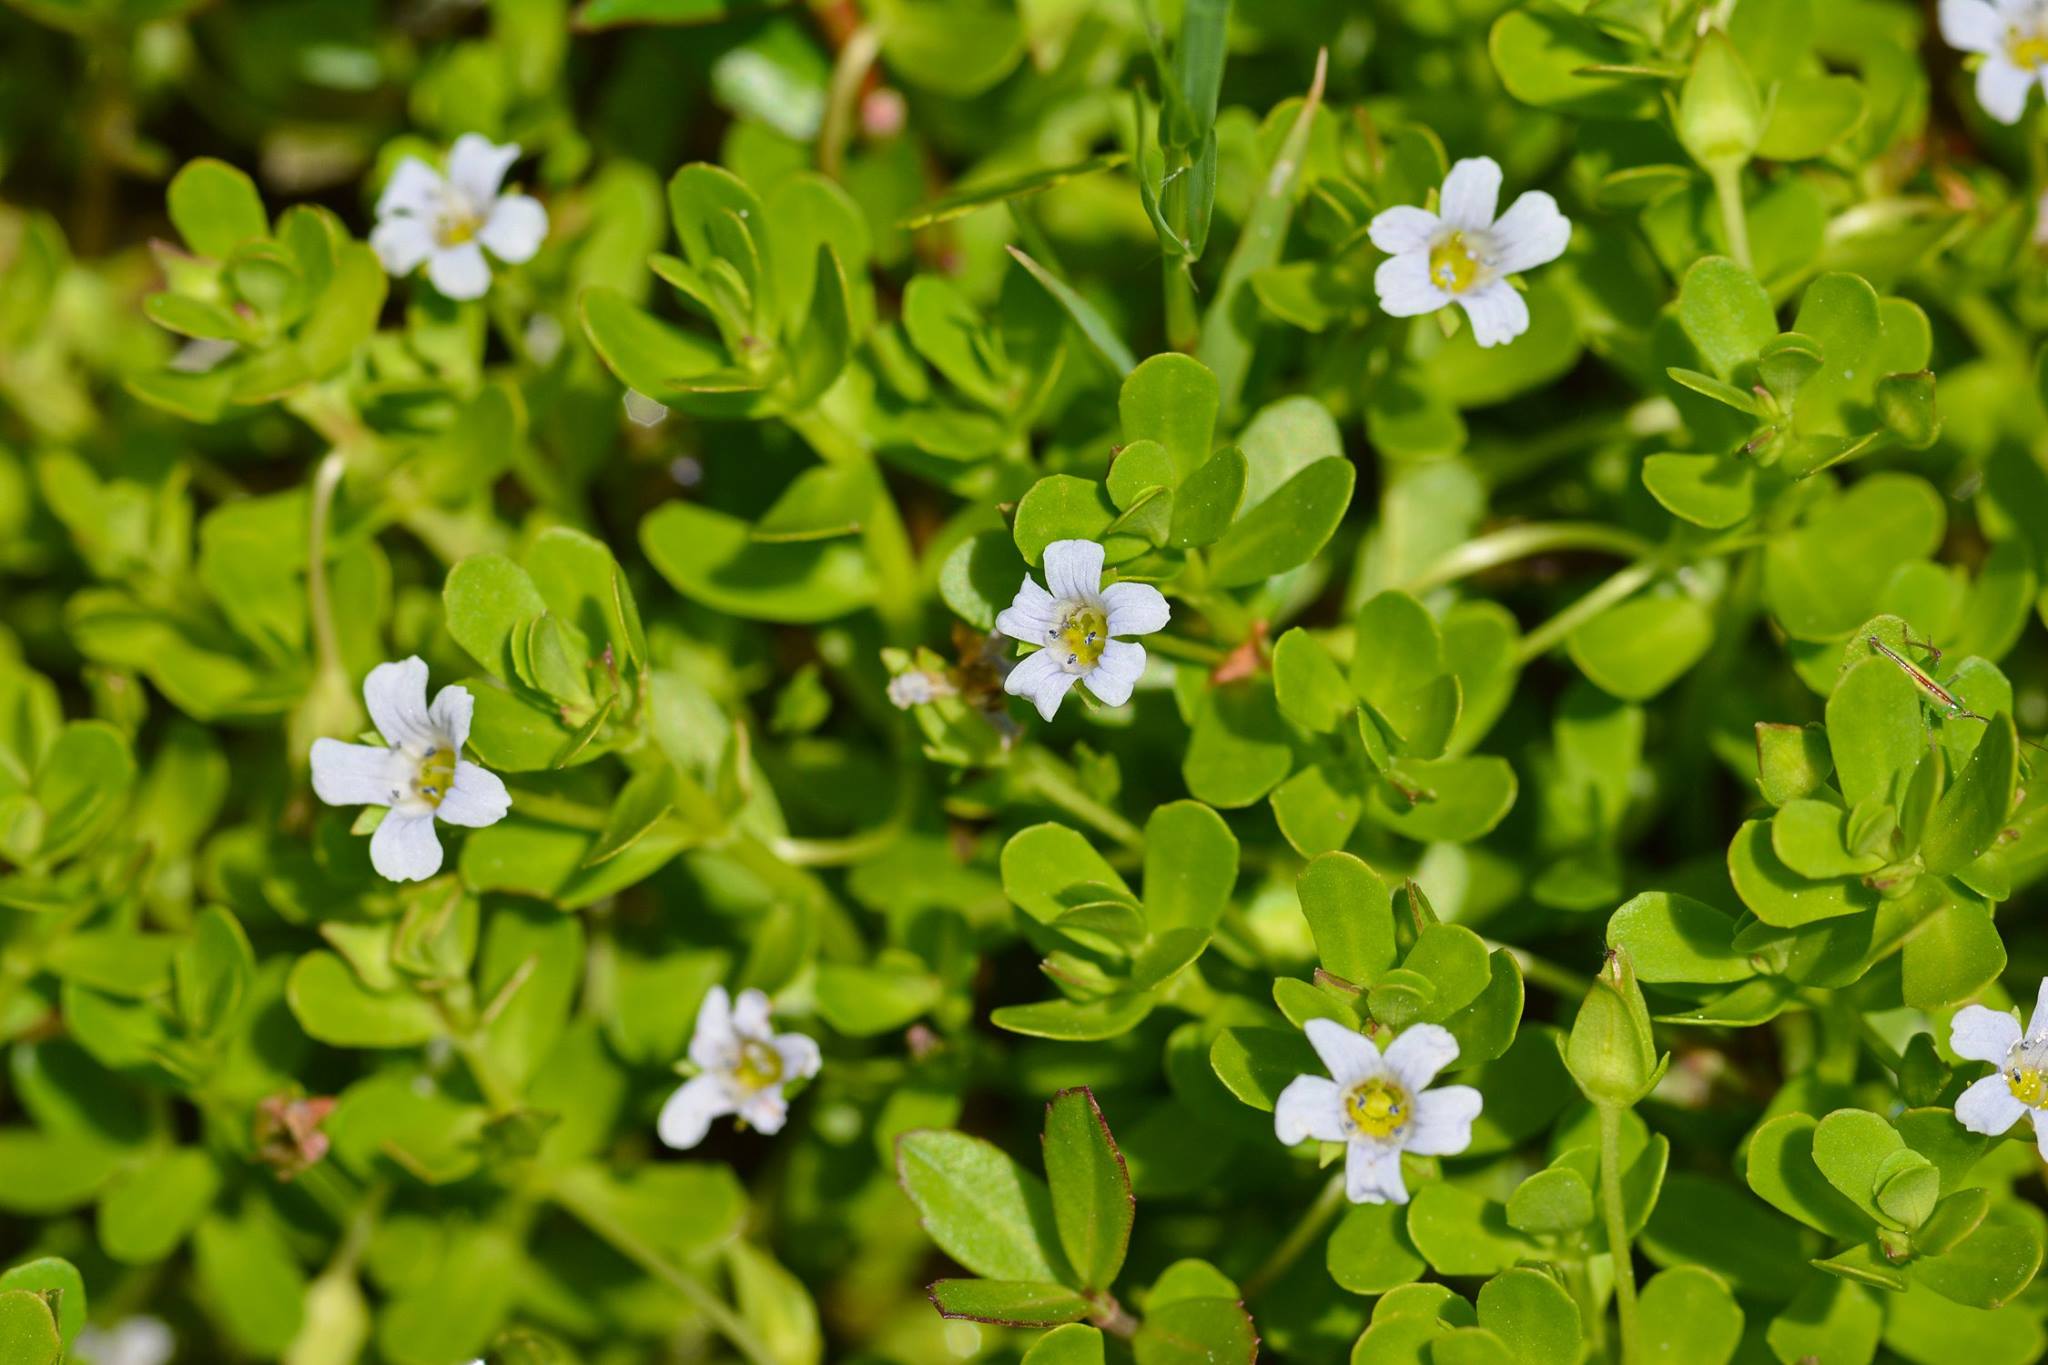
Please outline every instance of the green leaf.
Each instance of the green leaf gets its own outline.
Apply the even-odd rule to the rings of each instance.
[[[1688,596],[1641,596],[1601,613],[1574,630],[1566,641],[1570,656],[1589,679],[1611,695],[1633,702],[1655,697],[1690,669],[1711,648],[1714,624],[1706,610]]]
[[[1946,1254],[1913,1261],[1910,1272],[1914,1280],[1946,1298],[1971,1308],[1999,1309],[2032,1282],[2042,1263],[2048,1223],[2038,1210],[2016,1202],[1995,1205],[1977,1228]]]
[[[1074,1324],[1057,1328],[1037,1339],[1025,1353],[1021,1365],[1104,1365],[1105,1349],[1103,1334],[1092,1326]]]
[[[1330,457],[1310,464],[1232,525],[1213,548],[1210,565],[1213,582],[1222,587],[1248,586],[1307,562],[1319,552],[1335,530],[1349,504],[1356,472],[1348,460]]]
[[[1295,725],[1314,733],[1328,734],[1350,719],[1355,707],[1355,697],[1344,673],[1326,648],[1316,638],[1297,626],[1282,634],[1273,649],[1272,668],[1277,703],[1282,714]]]
[[[754,539],[748,523],[708,507],[671,501],[641,521],[640,542],[653,565],[679,593],[710,608],[746,618],[785,624],[809,624],[831,620],[872,605],[879,590],[870,562],[859,546],[846,540],[762,544]]]
[[[1513,1359],[1529,1365],[1576,1359],[1580,1352],[1582,1332],[1578,1305],[1554,1277],[1539,1270],[1518,1268],[1502,1272],[1482,1286],[1477,1298],[1478,1322],[1506,1345]]]
[[[1176,472],[1175,484],[1185,480],[1211,459],[1215,423],[1220,399],[1216,379],[1205,366],[1190,356],[1170,352],[1152,356],[1126,373],[1119,392],[1118,409],[1125,444],[1143,440],[1156,440],[1166,451]]]
[[[1589,1225],[1594,1217],[1592,1187],[1580,1172],[1570,1167],[1556,1166],[1537,1172],[1517,1186],[1506,1207],[1507,1223],[1516,1230],[1531,1235],[1555,1235],[1573,1232]]]
[[[1772,848],[1771,827],[1768,821],[1754,820],[1743,823],[1728,848],[1728,868],[1736,891],[1748,909],[1766,924],[1787,928],[1873,909],[1878,903],[1877,894],[1854,879],[1840,878],[1818,881],[1804,878],[1785,865]]]
[[[1332,852],[1313,859],[1300,875],[1296,885],[1302,912],[1308,923],[1323,970],[1354,985],[1369,986],[1397,960],[1390,888],[1365,863],[1348,853]]]
[[[56,1325],[62,1350],[69,1352],[86,1322],[88,1305],[85,1284],[79,1271],[70,1261],[54,1256],[44,1256],[12,1266],[0,1278],[0,1295],[23,1292],[41,1296]],[[0,1355],[11,1362],[15,1357]]]
[[[1384,783],[1373,788],[1367,810],[1377,822],[1403,836],[1424,841],[1465,842],[1480,838],[1496,827],[1514,805],[1517,789],[1516,773],[1506,760],[1492,755],[1436,760],[1402,760],[1398,770],[1400,779],[1417,794],[1414,800],[1392,792]]]
[[[1776,807],[1820,792],[1834,767],[1825,732],[1818,727],[1760,723],[1756,727],[1759,787],[1766,800]]]
[[[941,1279],[930,1286],[930,1299],[942,1316],[1024,1328],[1047,1327],[1077,1322],[1092,1312],[1090,1301],[1074,1290],[1060,1285],[991,1280]]]
[[[1816,1121],[1808,1114],[1788,1112],[1766,1122],[1753,1134],[1747,1151],[1746,1178],[1751,1189],[1782,1212],[1838,1240],[1860,1240],[1870,1235],[1872,1215],[1836,1187],[1818,1168],[1814,1155]]]
[[[25,1289],[0,1292],[0,1358],[21,1365],[58,1365],[63,1358],[64,1344],[49,1306],[41,1295]]]
[[[282,1233],[267,1215],[252,1208],[235,1218],[212,1214],[198,1226],[194,1240],[194,1262],[197,1284],[229,1338],[250,1354],[276,1357],[292,1343],[302,1324],[306,1281]]]
[[[286,997],[295,1018],[310,1037],[336,1046],[384,1048],[411,1047],[442,1035],[443,1024],[432,1003],[408,990],[370,991],[339,956],[323,950],[305,954],[295,963],[286,986]]]
[[[1693,1266],[1678,1266],[1657,1273],[1641,1290],[1637,1307],[1643,1352],[1648,1358],[1672,1365],[1727,1365],[1741,1343],[1746,1315],[1724,1281],[1710,1270]]]
[[[990,1144],[957,1132],[918,1131],[905,1134],[897,1141],[897,1175],[933,1240],[957,1262],[983,1279],[1071,1284],[1072,1276],[1059,1249],[1057,1223],[1046,1184]]]
[[[1609,947],[1626,947],[1640,981],[1655,983],[1725,984],[1746,980],[1758,970],[1746,955],[1733,946],[1736,922],[1721,911],[1676,893],[1650,892],[1638,894],[1615,911],[1608,923],[1605,939]]]
[[[1187,1298],[1160,1305],[1155,1299],[1131,1343],[1137,1365],[1250,1365],[1256,1359],[1258,1341],[1250,1315],[1235,1297]]]
[[[239,1007],[256,970],[253,952],[240,923],[225,909],[210,906],[195,917],[193,939],[179,954],[174,967],[178,1012],[188,1032],[197,1037],[213,1036],[225,1027]]]
[[[1105,1290],[1114,1282],[1128,1248],[1135,1207],[1128,1170],[1092,1093],[1086,1087],[1060,1092],[1048,1106],[1043,1146],[1046,1172],[1061,1244],[1084,1289]]]
[[[1722,529],[1738,524],[1752,513],[1756,505],[1755,466],[1738,457],[1666,453],[1649,455],[1643,463],[1642,476],[1645,487],[1666,509],[1682,519],[1710,529]]]
[[[1201,699],[1191,726],[1192,733],[1182,761],[1182,774],[1190,793],[1198,800],[1223,810],[1252,805],[1285,780],[1294,767],[1293,740],[1278,707],[1272,683],[1262,678],[1211,687]]]
[[[449,632],[477,662],[502,680],[516,677],[510,649],[515,628],[547,611],[547,604],[526,570],[501,554],[480,554],[461,559],[449,572],[442,592]]]
[[[100,1199],[97,1224],[100,1244],[114,1260],[137,1265],[161,1261],[179,1247],[211,1205],[220,1186],[218,1170],[206,1152],[192,1148],[172,1148],[159,1153],[115,1178]]]
[[[1681,284],[1675,312],[1681,327],[1714,374],[1724,381],[1734,380],[1744,365],[1755,362],[1760,351],[1778,332],[1775,312],[1768,294],[1752,273],[1725,257],[1709,255],[1689,267]]]
[[[1903,671],[1886,658],[1871,657],[1849,669],[1840,679],[1826,707],[1828,738],[1843,799],[1851,808],[1868,799],[1896,802],[1903,796],[1903,781],[1918,764],[1927,742],[1919,691]]]
[[[1407,1236],[1405,1208],[1392,1204],[1367,1204],[1348,1207],[1329,1237],[1326,1260],[1331,1277],[1341,1287],[1355,1294],[1377,1295],[1417,1280],[1427,1266]]]
[[[1244,499],[1249,470],[1245,455],[1236,448],[1227,448],[1212,455],[1187,476],[1175,493],[1167,543],[1179,549],[1199,548],[1214,543],[1226,534]]]
[[[1875,1355],[1885,1315],[1875,1292],[1832,1275],[1810,1276],[1792,1302],[1771,1321],[1764,1336],[1779,1360],[1798,1360],[1809,1357],[1821,1360],[1868,1361]]]
[[[225,261],[242,243],[268,239],[270,224],[254,182],[242,171],[214,158],[199,158],[187,163],[172,180],[166,193],[170,218],[188,247],[198,255]]]
[[[1238,842],[1220,816],[1199,802],[1181,801],[1157,807],[1145,824],[1144,902],[1146,921],[1155,936],[1177,929],[1212,930],[1228,904],[1238,871]]]
[[[1217,1034],[1209,1050],[1210,1066],[1232,1095],[1255,1108],[1271,1112],[1280,1092],[1298,1076],[1324,1074],[1319,1060],[1303,1034],[1293,1029],[1261,1028],[1225,1028]]]
[[[2015,728],[2010,714],[1999,713],[1986,728],[1966,767],[1939,801],[1919,851],[1929,874],[1945,875],[1961,870],[1991,847],[2005,827],[2018,780],[2018,752]]]

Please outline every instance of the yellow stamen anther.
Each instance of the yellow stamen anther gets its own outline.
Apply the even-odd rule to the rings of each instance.
[[[1361,1132],[1376,1138],[1390,1137],[1407,1123],[1411,1115],[1410,1097],[1397,1083],[1385,1078],[1374,1078],[1364,1082],[1345,1097],[1346,1110]]]
[[[2035,1066],[2014,1066],[2007,1071],[2006,1078],[2012,1095],[2030,1108],[2041,1108],[2048,1105],[2048,1071]]]
[[[413,782],[413,793],[419,799],[436,809],[440,806],[452,787],[457,760],[454,750],[446,746],[438,746],[430,750],[422,760]]]
[[[735,1081],[748,1090],[760,1090],[779,1083],[783,1079],[784,1067],[781,1055],[771,1044],[753,1039],[741,1041],[738,1061],[732,1073]]]
[[[2048,36],[2040,33],[2024,34],[2015,31],[2008,40],[2008,53],[2012,62],[2023,69],[2038,68],[2048,64]]]
[[[1065,616],[1057,646],[1069,667],[1080,668],[1091,667],[1098,661],[1109,639],[1105,612],[1097,607],[1083,605],[1074,608]]]
[[[1462,293],[1474,283],[1479,271],[1479,263],[1467,246],[1463,232],[1455,232],[1433,247],[1430,254],[1430,275],[1433,283],[1451,294]]]

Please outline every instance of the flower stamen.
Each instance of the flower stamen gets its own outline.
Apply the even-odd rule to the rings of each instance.
[[[784,1073],[784,1064],[780,1053],[769,1043],[751,1038],[741,1040],[738,1061],[731,1074],[740,1086],[750,1091],[757,1091],[781,1083]]]
[[[421,759],[412,781],[412,794],[432,808],[438,809],[452,788],[456,762],[456,756],[452,747],[436,745],[428,748]]]
[[[1071,671],[1084,671],[1093,667],[1099,660],[1109,638],[1106,614],[1101,608],[1085,603],[1075,603],[1068,608],[1059,625],[1057,647],[1063,651],[1063,664]]]
[[[1407,1124],[1411,1115],[1410,1097],[1404,1089],[1396,1083],[1382,1076],[1365,1081],[1345,1096],[1346,1112],[1362,1134],[1381,1139],[1391,1137]]]
[[[1479,262],[1470,249],[1463,232],[1453,232],[1430,250],[1430,276],[1433,282],[1448,293],[1457,294],[1464,292],[1474,284],[1479,272]]]

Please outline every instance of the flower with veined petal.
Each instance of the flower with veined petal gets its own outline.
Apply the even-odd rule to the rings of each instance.
[[[1953,1110],[1958,1122],[1969,1131],[1985,1135],[2002,1135],[2023,1116],[2031,1120],[2040,1152],[2048,1160],[2048,978],[2043,978],[2029,1026],[2023,1033],[2015,1014],[1972,1004],[1957,1012],[1951,1023],[1951,1049],[1962,1059],[1994,1063],[1998,1069],[1969,1086],[1957,1099]]]
[[[1102,587],[1104,548],[1096,542],[1076,539],[1051,542],[1042,555],[1047,587],[1041,587],[1027,573],[1010,607],[997,616],[996,627],[1006,636],[1041,648],[1015,665],[1004,681],[1005,692],[1030,699],[1047,722],[1053,719],[1064,696],[1075,682],[1085,681],[1097,700],[1110,707],[1127,703],[1147,661],[1143,646],[1115,637],[1153,633],[1166,626],[1171,612],[1164,596],[1150,584],[1122,582]]]
[[[521,264],[535,256],[548,231],[548,217],[539,201],[525,194],[502,192],[503,177],[522,152],[518,145],[496,145],[476,133],[459,136],[450,151],[446,177],[416,157],[403,159],[393,173],[376,205],[377,223],[369,242],[388,274],[401,278],[425,263],[429,282],[449,299],[468,300],[482,297],[490,287],[491,271],[484,249],[507,264]]]
[[[699,1070],[669,1097],[658,1116],[657,1133],[664,1145],[688,1150],[703,1141],[714,1119],[731,1113],[761,1133],[774,1134],[784,1126],[789,1108],[784,1087],[817,1074],[822,1058],[816,1041],[801,1033],[773,1033],[768,996],[755,989],[743,990],[735,1002],[722,986],[713,986],[702,1003],[688,1050],[689,1061]]]
[[[1975,96],[1989,117],[2005,125],[2016,124],[2024,112],[2031,91],[2036,84],[2048,85],[2048,3],[2043,0],[1941,0],[1938,17],[1943,37],[1953,48],[1982,57],[1975,74]]]

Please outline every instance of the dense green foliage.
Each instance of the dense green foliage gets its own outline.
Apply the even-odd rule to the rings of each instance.
[[[132,1365],[190,1362],[1239,1363],[2024,1365],[2048,1352],[2042,1151],[2048,1151],[2048,948],[2035,925],[2048,858],[2048,390],[2043,371],[2048,23],[2028,1],[1740,0],[814,0],[520,0],[388,8],[354,0],[6,0],[0,33],[0,1363]]]

